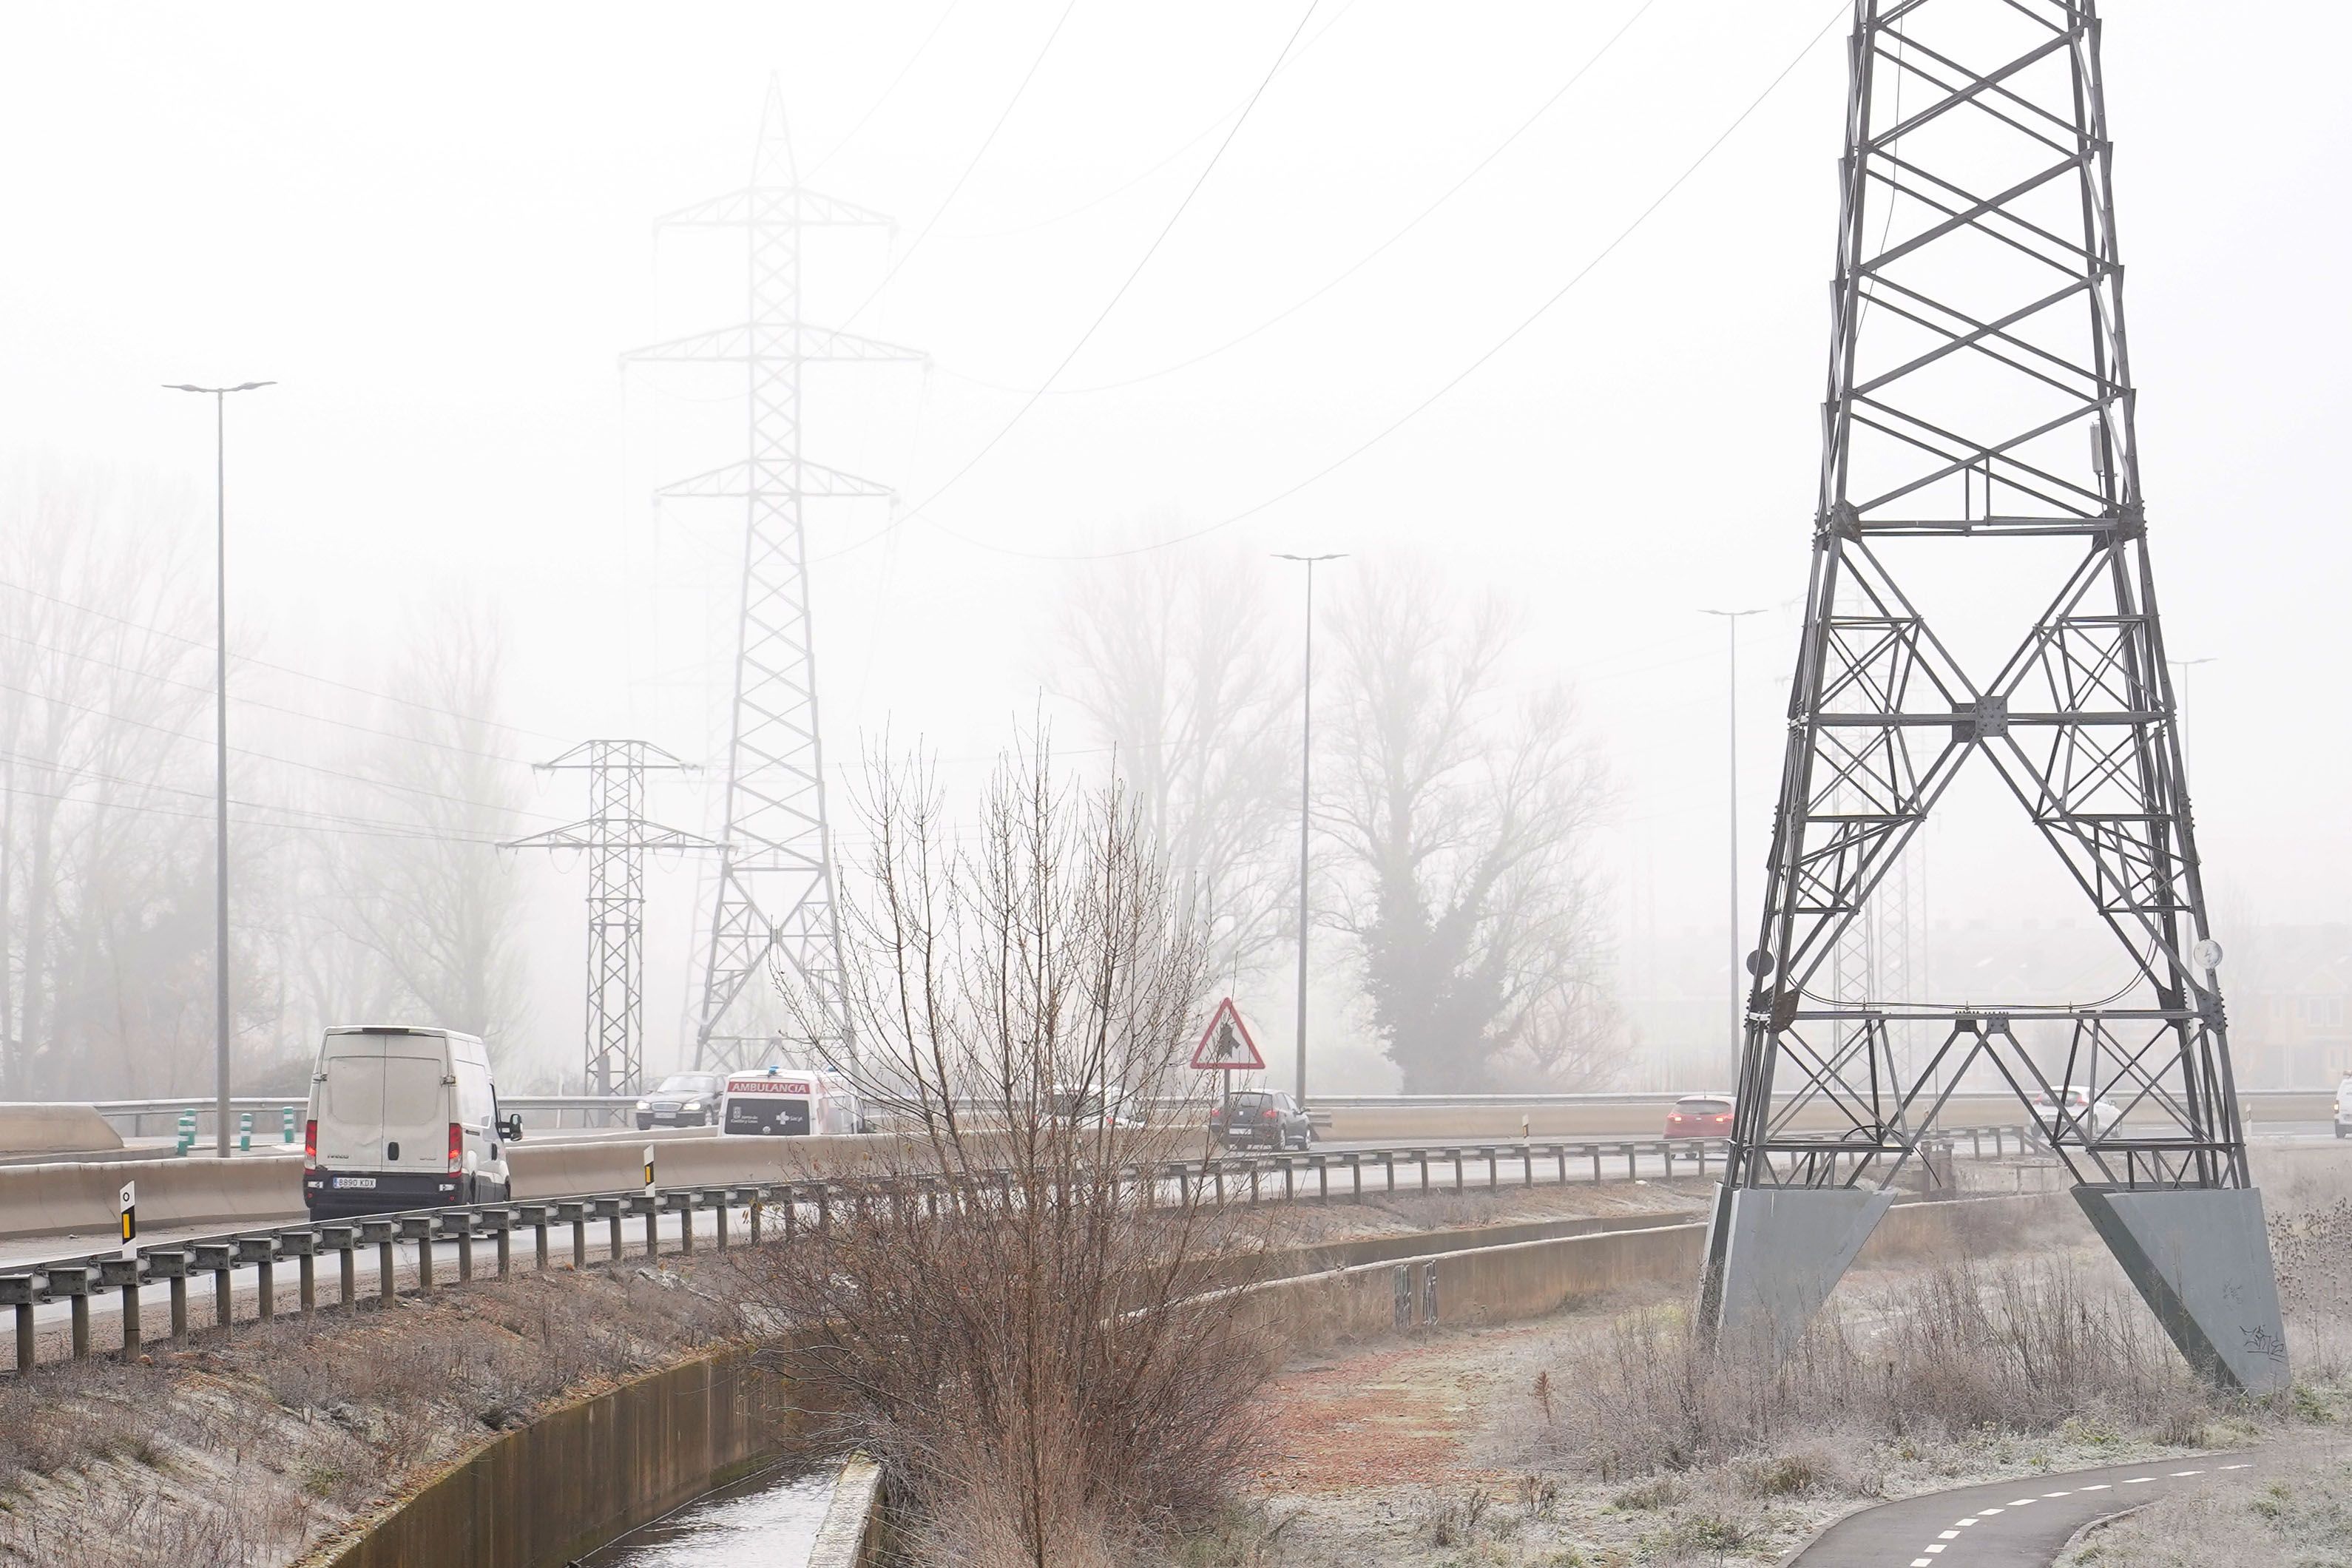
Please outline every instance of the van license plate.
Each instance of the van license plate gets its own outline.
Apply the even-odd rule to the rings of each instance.
[[[343,1176],[332,1178],[331,1185],[337,1189],[374,1189],[377,1184],[376,1178],[370,1176]]]

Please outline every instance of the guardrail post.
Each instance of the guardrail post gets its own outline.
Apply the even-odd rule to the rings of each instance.
[[[1464,1152],[1457,1148],[1446,1152],[1451,1155],[1454,1165],[1454,1191],[1458,1194],[1465,1191]]]
[[[1664,1179],[1669,1182],[1673,1181],[1674,1170],[1673,1164],[1674,1152],[1673,1144],[1669,1142],[1662,1140],[1659,1145],[1663,1164]]]
[[[1595,1143],[1588,1146],[1591,1163],[1591,1181],[1597,1184],[1603,1181],[1601,1166],[1602,1150],[1601,1144]]]
[[[1485,1151],[1489,1169],[1489,1184],[1490,1192],[1497,1190],[1499,1185],[1498,1166],[1499,1160],[1498,1150],[1494,1146],[1488,1146]]]
[[[417,1247],[417,1272],[420,1292],[429,1293],[434,1287],[434,1232],[436,1227],[433,1217],[430,1214],[404,1218],[400,1223],[400,1232],[404,1238],[414,1240]]]
[[[347,1310],[354,1309],[356,1299],[356,1279],[354,1250],[358,1237],[358,1226],[350,1225],[320,1226],[316,1233],[320,1246],[337,1254],[341,1306]]]
[[[198,1268],[213,1273],[215,1285],[215,1325],[226,1331],[233,1327],[232,1272],[236,1249],[233,1245],[226,1243],[198,1243],[194,1248]]]
[[[701,1194],[714,1211],[716,1247],[723,1253],[729,1247],[729,1218],[730,1193],[722,1189]]]
[[[298,1264],[298,1296],[300,1312],[307,1318],[316,1312],[314,1257],[319,1238],[314,1231],[299,1230],[282,1233],[278,1239],[281,1252],[295,1258]]]
[[[815,1198],[818,1218],[818,1231],[821,1238],[829,1237],[830,1224],[829,1183],[821,1181],[817,1184]],[[1009,1194],[1009,1180],[1006,1184],[1006,1189]]]
[[[439,1226],[443,1235],[456,1238],[457,1243],[459,1283],[470,1282],[473,1277],[473,1244],[476,1215],[471,1210],[443,1214]]]
[[[1393,1152],[1384,1151],[1379,1155],[1384,1166],[1385,1183],[1384,1193],[1392,1194],[1396,1189]]]
[[[1566,1185],[1568,1179],[1566,1167],[1567,1160],[1567,1149],[1565,1144],[1552,1146],[1557,1161],[1558,1177],[1559,1184]]]
[[[1627,1160],[1628,1181],[1639,1179],[1636,1162],[1636,1145],[1629,1142],[1622,1147]]]
[[[118,1289],[121,1296],[121,1358],[126,1363],[135,1361],[140,1354],[142,1341],[140,1287],[140,1263],[136,1258],[100,1258],[97,1266],[100,1287]]]
[[[596,1202],[596,1213],[606,1220],[608,1231],[608,1261],[617,1262],[622,1256],[623,1243],[623,1221],[625,1211],[624,1199],[603,1199]]]
[[[1328,1204],[1328,1160],[1323,1155],[1312,1156],[1312,1163],[1318,1176],[1318,1202]]]
[[[54,1299],[60,1296],[68,1298],[70,1305],[71,1354],[76,1361],[88,1358],[89,1335],[89,1296],[91,1271],[87,1266],[53,1266],[45,1271],[47,1293]]]
[[[152,1251],[144,1256],[149,1279],[161,1278],[169,1280],[169,1298],[170,1338],[184,1338],[188,1331],[186,1278],[191,1256],[184,1250],[172,1248]]]
[[[1419,1151],[1417,1156],[1420,1173],[1420,1185],[1422,1194],[1425,1195],[1431,1191],[1430,1183],[1428,1151]]]
[[[399,1227],[394,1221],[372,1219],[362,1222],[362,1234],[366,1240],[378,1246],[378,1293],[381,1305],[388,1309],[395,1303],[397,1291],[394,1245]]]
[[[504,1279],[510,1278],[511,1265],[511,1231],[517,1216],[514,1210],[501,1206],[485,1211],[479,1215],[482,1226],[491,1233],[494,1240],[497,1279]]]
[[[36,1347],[34,1311],[36,1290],[34,1277],[28,1274],[0,1276],[0,1302],[15,1308],[16,1372],[21,1374],[33,1371]]]
[[[1249,1177],[1249,1204],[1255,1205],[1260,1201],[1259,1163],[1254,1158],[1246,1162]]]
[[[1286,1204],[1294,1201],[1295,1195],[1294,1173],[1294,1162],[1286,1156],[1279,1162],[1283,1179],[1283,1197]]]
[[[667,1195],[667,1205],[678,1215],[681,1255],[691,1255],[694,1249],[694,1229],[693,1215],[696,1195],[689,1193],[674,1193]],[[654,1234],[652,1226],[649,1222],[648,1236],[650,1241]]]
[[[570,1224],[572,1235],[572,1266],[577,1271],[586,1267],[585,1225],[590,1206],[583,1203],[560,1203],[555,1205],[555,1213],[559,1219]]]
[[[1523,1169],[1523,1186],[1531,1188],[1534,1184],[1533,1171],[1533,1157],[1531,1146],[1523,1143],[1521,1152]]]

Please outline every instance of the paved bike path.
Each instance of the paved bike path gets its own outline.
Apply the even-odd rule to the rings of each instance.
[[[1793,1568],[2047,1568],[2070,1537],[2084,1525],[2221,1474],[2253,1468],[2261,1456],[2237,1452],[2042,1475],[1931,1493],[1872,1508],[1838,1522],[1792,1561]]]

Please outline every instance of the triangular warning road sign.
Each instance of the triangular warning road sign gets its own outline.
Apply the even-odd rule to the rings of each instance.
[[[1249,1034],[1231,996],[1221,1001],[1210,1020],[1190,1064],[1195,1069],[1237,1071],[1264,1070],[1266,1064]]]

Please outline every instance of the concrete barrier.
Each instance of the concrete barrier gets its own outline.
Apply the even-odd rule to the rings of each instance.
[[[881,1468],[863,1452],[851,1455],[842,1467],[827,1510],[807,1560],[807,1568],[876,1568],[886,1560],[886,1525]]]
[[[747,1351],[730,1351],[689,1361],[557,1410],[498,1438],[304,1561],[318,1568],[557,1568],[709,1491],[772,1463],[814,1428],[817,1414],[794,1403],[785,1380]]]
[[[123,1146],[120,1133],[90,1105],[34,1102],[0,1102],[0,1152],[78,1152],[117,1150]]]
[[[140,1219],[143,1228],[270,1222],[302,1214],[301,1157],[298,1154],[150,1161],[130,1166],[119,1163],[66,1162],[0,1167],[0,1237],[111,1232],[121,1184],[134,1180],[138,1183]]]

